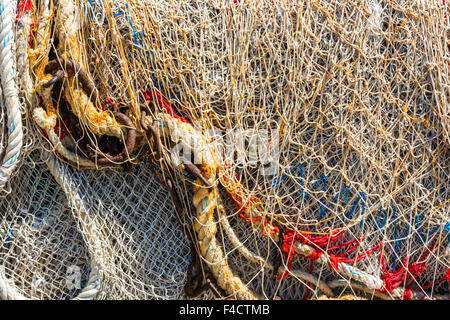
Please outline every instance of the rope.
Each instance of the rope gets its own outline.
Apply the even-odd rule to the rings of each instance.
[[[291,12],[287,3],[277,5],[283,17],[272,11],[275,23],[269,25],[267,11],[250,6],[245,16],[233,10],[218,10],[214,25],[224,27],[208,29],[211,39],[190,31],[189,24],[197,21],[197,14],[182,11],[183,2],[174,5],[176,16],[160,4],[108,2],[90,3],[92,15],[94,5],[111,15],[109,33],[101,32],[104,26],[86,28],[87,36],[80,39],[79,23],[73,24],[74,0],[60,0],[54,29],[59,38],[58,55],[66,59],[66,53],[91,73],[107,96],[120,97],[137,109],[136,92],[140,91],[175,123],[202,120],[204,130],[222,123],[229,129],[273,127],[267,119],[280,119],[280,148],[283,152],[271,179],[254,174],[256,170],[246,164],[227,166],[225,174],[219,172],[220,181],[225,185],[242,219],[272,239],[278,235],[270,220],[275,220],[292,231],[319,234],[344,227],[350,233],[349,252],[358,246],[362,235],[370,238],[362,246],[393,241],[393,250],[385,252],[394,272],[384,267],[380,276],[371,276],[368,265],[354,269],[353,264],[377,250],[377,245],[354,260],[328,252],[343,245],[328,247],[333,240],[325,237],[323,247],[311,242],[289,242],[287,253],[295,246],[296,253],[318,262],[348,281],[356,279],[361,287],[385,297],[422,299],[422,293],[398,288],[409,276],[421,273],[424,263],[396,270],[395,266],[403,252],[413,255],[418,245],[428,246],[439,225],[430,232],[425,225],[435,228],[435,216],[447,218],[445,190],[448,179],[444,147],[435,147],[437,130],[433,115],[425,118],[421,114],[432,114],[426,93],[416,96],[415,92],[439,88],[445,74],[422,73],[424,55],[415,53],[425,49],[414,33],[424,23],[421,12],[412,7],[405,20],[400,6],[391,13],[393,6],[371,2],[362,4],[370,13],[367,18],[364,10],[356,12],[358,26],[349,25],[341,12],[353,11],[352,5],[324,1],[314,2],[303,11],[291,11],[303,19],[318,19],[311,25],[305,22],[297,36],[293,32],[298,26],[283,13]],[[236,288],[226,290],[235,297],[255,296],[240,279],[228,273],[227,252],[219,246],[213,214],[219,200],[215,186],[206,189],[198,178],[195,187],[196,227],[202,256],[207,262],[222,287],[237,285],[244,291],[235,294]],[[104,124],[93,121],[101,113],[94,110],[96,99],[85,109],[89,95],[74,89],[81,76],[71,74],[65,83],[75,96],[69,99],[75,113],[88,130],[98,134],[107,134],[93,129]],[[141,84],[156,75],[179,91],[190,112],[172,110],[168,101]],[[77,164],[77,155],[66,154],[53,129],[58,121],[49,103],[46,109],[33,109],[36,122],[44,119],[50,140],[56,139],[57,152]],[[265,262],[232,237],[233,230],[224,228],[232,243],[247,260],[259,263]],[[134,35],[134,47],[128,63],[124,43],[117,40],[129,24]],[[154,48],[158,68],[152,73],[141,65],[150,62],[145,57],[148,47]],[[212,184],[216,177],[217,162],[202,165],[201,171]],[[234,48],[230,41],[243,40],[237,29],[254,35],[248,49],[243,45]],[[198,136],[180,124],[181,139],[173,138],[172,143]],[[445,99],[441,98],[437,105],[441,121],[445,123]],[[316,64],[309,63],[319,52],[327,52],[328,62],[322,59]],[[405,82],[412,93],[405,98],[397,95]],[[82,203],[77,191],[66,190],[77,206]],[[435,23],[430,18],[424,38],[430,39]],[[188,18],[178,28],[171,28],[171,18],[178,23],[180,16]],[[413,237],[413,224],[404,222],[416,218],[418,242]],[[151,16],[155,32],[146,28],[146,16]],[[279,54],[278,42],[287,44],[286,54]],[[268,60],[254,61],[249,58],[260,56],[267,51]],[[393,203],[394,209],[382,215],[382,207]],[[205,5],[191,10],[199,13],[212,8]],[[430,212],[418,224],[422,207]],[[391,17],[386,32],[382,23],[387,16]],[[359,27],[368,18],[369,26],[360,32]],[[232,30],[220,19],[234,21]],[[201,22],[213,21],[209,15],[203,14]],[[446,261],[440,255],[436,255],[439,267]],[[361,34],[361,39],[373,39],[368,42],[353,38],[353,34]],[[438,60],[431,57],[430,64],[433,70]],[[239,179],[250,189],[257,186],[251,193],[240,184]],[[232,66],[241,66],[242,74],[233,70]],[[211,148],[204,143],[199,147],[209,152]],[[257,21],[259,28],[245,29]],[[385,52],[396,51],[392,60]],[[99,49],[107,48],[104,60]],[[168,130],[166,136],[172,138],[175,132]],[[421,153],[424,161],[413,160]],[[376,262],[367,259],[365,263],[375,266]],[[83,56],[89,56],[88,63],[83,64]],[[81,219],[89,220],[81,209]],[[350,86],[356,78],[364,80]],[[198,146],[188,146],[199,153]],[[181,48],[183,39],[188,50]],[[61,51],[62,46],[68,46],[67,52]],[[428,87],[428,76],[434,82]],[[260,83],[268,83],[263,91]],[[305,187],[314,180],[314,187]],[[220,85],[225,79],[230,85]],[[381,201],[377,215],[377,201]],[[84,41],[91,45],[79,45]]]
[[[18,163],[18,159],[22,148],[23,140],[22,122],[18,96],[18,92],[15,81],[16,69],[14,55],[14,25],[16,1],[5,0],[0,2],[0,73],[1,81],[4,97],[5,107],[7,111],[8,143],[5,153],[1,161],[0,174],[0,190],[3,190],[8,180]]]
[[[70,76],[64,86],[66,91],[66,96],[72,108],[73,113],[96,135],[109,135],[121,138],[122,134],[121,126],[117,122],[110,112],[99,111],[95,104],[97,101],[92,102],[87,94],[76,83],[79,77],[79,71]],[[58,26],[56,32],[59,39],[59,44],[57,50],[60,57],[66,60],[69,59],[79,64],[80,68],[84,68],[82,49],[78,35],[79,30],[81,27],[78,14],[78,9],[72,0],[63,0],[58,2],[58,7],[56,11],[55,25]]]
[[[57,153],[59,154],[72,164],[79,168],[98,168],[99,166],[91,160],[81,157],[73,152],[64,147],[59,136],[56,134],[54,129],[57,121],[57,117],[55,113],[49,114],[41,107],[36,107],[33,111],[32,115],[33,119],[38,126],[42,129],[46,131],[49,139],[53,145]]]
[[[70,164],[79,168],[99,168],[99,164],[89,159],[85,158],[67,149],[55,131],[57,124],[58,116],[52,101],[51,92],[53,86],[48,87],[44,85],[53,77],[44,73],[49,58],[42,59],[43,53],[47,53],[50,47],[49,38],[52,16],[56,13],[55,23],[58,27],[57,29],[60,42],[58,53],[64,57],[74,57],[76,61],[81,61],[81,47],[78,42],[74,40],[80,27],[77,21],[76,9],[72,1],[62,1],[59,5],[62,10],[56,10],[48,1],[41,4],[45,18],[39,20],[36,48],[31,50],[31,63],[37,75],[37,85],[36,90],[39,94],[46,109],[35,105],[32,110],[32,118],[39,127],[46,132],[50,141],[58,154]],[[110,134],[121,137],[122,133],[120,127],[108,112],[99,112],[84,91],[76,82],[81,76],[81,70],[70,70],[68,79],[65,83],[66,93],[73,111],[81,120],[89,118],[86,122],[88,126],[93,126],[95,133]],[[98,120],[100,119],[100,124],[95,123],[88,117],[93,117]],[[67,62],[61,63],[58,67],[62,68],[67,67]],[[26,90],[25,95],[29,97],[30,91]]]
[[[247,259],[264,267],[270,270],[274,270],[274,266],[268,262],[263,258],[249,251],[246,247],[238,238],[230,224],[227,216],[224,211],[223,204],[218,205],[219,221],[227,236],[230,240],[235,248],[237,248],[242,255]],[[309,273],[293,269],[295,270],[290,270],[290,274],[298,278],[311,283],[315,285],[324,293],[329,297],[333,297],[334,295],[333,291],[330,288],[325,282],[320,280],[316,277]]]
[[[78,209],[78,212],[82,214],[83,210],[85,210],[79,197],[74,196],[72,189],[65,176],[63,176],[60,163],[52,154],[46,162],[49,169],[52,174],[64,190],[71,205]],[[102,277],[100,270],[94,259],[91,259],[90,272],[88,281],[86,285],[82,290],[73,300],[93,300],[98,294]],[[5,300],[30,300],[34,299],[20,293],[16,288],[11,280],[7,278],[3,267],[0,267],[0,299]],[[94,228],[89,231],[95,232],[95,228]]]
[[[30,37],[32,22],[32,12],[33,2],[30,0],[23,0],[18,4],[17,23],[17,34],[16,47],[17,67],[19,78],[18,82],[21,89],[21,92],[24,96],[28,104],[31,104],[33,88],[33,86],[29,71],[30,63],[28,52],[28,45]]]
[[[206,263],[209,267],[219,286],[230,296],[237,299],[250,300],[259,299],[242,281],[239,277],[235,276],[228,265],[225,255],[216,238],[217,226],[213,213],[217,205],[218,190],[214,185],[209,188],[201,187],[201,179],[197,178],[194,187],[193,203],[196,210],[196,217],[194,223],[194,230],[196,231],[201,255]],[[203,176],[208,180],[211,185],[214,180],[217,167],[214,150],[210,150],[208,143],[205,138],[190,125],[175,118],[168,114],[163,114],[160,118],[162,123],[158,127],[162,132],[161,137],[169,137],[178,145],[189,148],[198,157],[201,153],[202,159],[201,171]]]
[[[297,254],[307,257],[313,257],[316,262],[334,270],[337,273],[348,279],[352,279],[361,283],[365,289],[364,291],[382,291],[385,286],[385,282],[380,278],[363,271],[344,262],[333,262],[331,256],[326,253],[322,253],[317,258],[317,251],[312,247],[297,240],[294,244],[294,249]],[[392,290],[389,295],[391,298],[398,299],[404,298],[406,293],[408,295],[408,299],[424,299],[424,294],[418,291],[410,292],[405,289],[397,287]],[[383,298],[388,295],[378,295]],[[336,287],[335,283],[332,287]]]

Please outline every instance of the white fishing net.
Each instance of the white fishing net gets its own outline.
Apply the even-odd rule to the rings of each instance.
[[[449,99],[450,95],[449,6],[443,1],[279,1],[124,1],[120,0],[56,1],[44,0],[29,6],[17,24],[23,23],[23,32],[17,31],[18,42],[31,39],[27,50],[31,67],[18,60],[19,80],[24,111],[25,145],[21,165],[10,179],[11,191],[1,203],[2,259],[4,277],[13,289],[31,298],[70,299],[95,287],[95,298],[120,299],[169,299],[194,298],[182,289],[192,285],[190,270],[193,265],[191,238],[202,263],[193,269],[204,276],[212,271],[213,288],[197,298],[214,298],[214,286],[222,297],[246,296],[238,289],[230,293],[220,278],[229,274],[219,262],[224,260],[229,269],[256,298],[309,299],[350,295],[367,298],[436,299],[448,297],[450,277]],[[216,173],[205,159],[198,166],[207,179],[211,176],[207,206],[217,203],[206,221],[202,217],[205,207],[198,209],[199,179],[193,181],[192,172],[180,171],[172,156],[178,142],[192,134],[192,150],[195,157],[203,146],[218,159]],[[62,144],[52,142],[52,130],[40,125],[36,111],[42,107],[57,120],[54,132]],[[217,254],[213,262],[204,249],[206,234],[216,238],[224,257]],[[116,112],[125,113],[135,131],[136,141],[129,150],[131,131],[114,131],[122,118]],[[154,124],[161,138],[161,161],[155,161],[156,138],[144,132],[144,125]],[[47,89],[42,85],[54,76],[56,68],[43,69],[54,61],[60,64],[66,75]],[[75,265],[80,268],[81,287],[69,290],[65,281]],[[116,169],[77,169],[76,163],[92,167],[102,156],[117,159],[108,163]],[[52,149],[61,162],[43,153],[30,155],[35,148]],[[180,121],[174,130],[166,116]],[[217,233],[207,229],[211,221],[217,225]],[[43,143],[41,129],[51,143]],[[206,143],[196,140],[197,134],[205,138]],[[124,147],[126,158],[117,156]],[[98,112],[91,111],[89,99]]]
[[[122,173],[110,170],[100,171],[81,171],[59,164],[58,174],[65,185],[64,189],[72,200],[73,212],[76,224],[86,240],[91,253],[97,261],[104,279],[105,295],[106,299],[176,299],[182,297],[187,268],[191,258],[188,243],[181,227],[175,217],[169,194],[155,179],[145,161],[141,164],[133,167],[130,172]],[[78,205],[75,201],[82,201]]]

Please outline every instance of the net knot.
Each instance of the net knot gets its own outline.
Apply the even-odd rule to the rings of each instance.
[[[380,277],[384,284],[379,291],[383,293],[389,294],[397,287],[402,284],[405,280],[407,275],[406,268],[408,258],[406,257],[401,267],[397,271],[390,272],[386,269],[385,260],[382,253],[381,256],[381,271],[384,275]]]
[[[346,258],[342,256],[334,255],[329,255],[329,264],[333,271],[337,274],[339,273],[339,263],[347,261],[346,260]]]

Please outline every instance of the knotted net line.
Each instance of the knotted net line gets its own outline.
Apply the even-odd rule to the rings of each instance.
[[[33,123],[30,114],[30,105],[35,97],[32,80],[29,70],[30,58],[24,58],[23,54],[32,55],[28,42],[33,33],[32,6],[26,2],[19,2],[18,10],[12,14],[17,17],[16,26],[17,46],[16,53],[19,72],[15,77],[21,94],[19,107],[24,109],[23,118],[26,122],[23,146],[16,170],[7,183],[10,189],[3,192],[0,202],[0,299],[171,299],[183,297],[183,288],[186,277],[186,270],[191,257],[183,232],[175,218],[169,195],[161,185],[155,181],[149,168],[144,165],[141,169],[133,168],[133,172],[113,171],[70,171],[65,164],[50,154],[54,146],[46,139],[49,135]]]
[[[163,121],[157,128],[162,138],[162,160],[156,163],[164,176],[170,176],[180,196],[185,215],[185,227],[195,223],[195,210],[192,204],[194,190],[191,174],[178,170],[174,155],[182,154],[197,164],[195,143],[180,150],[174,144],[184,131],[170,131],[172,144],[167,144],[164,128],[172,123],[160,115],[167,114],[181,123],[190,123],[205,137],[216,152],[217,171],[211,184],[218,189],[214,214],[218,240],[229,268],[256,297],[294,299],[355,293],[370,297],[412,299],[448,297],[449,275],[449,154],[448,103],[449,93],[448,4],[441,1],[361,1],[313,1],[300,4],[287,1],[138,1],[98,1],[72,2],[78,47],[68,36],[63,45],[65,28],[57,24],[59,11],[54,9],[56,23],[47,30],[49,42],[43,51],[49,60],[71,56],[89,76],[97,91],[83,90],[107,112],[125,112],[137,131],[135,148],[117,163],[129,162],[133,171],[148,167],[155,154],[143,159],[147,143],[155,150],[156,143],[141,128],[142,111],[146,112],[144,123]],[[158,253],[149,258],[144,236],[130,239],[120,233],[113,221],[123,221],[122,226],[139,225],[126,219],[138,219],[147,209],[136,207],[148,194],[153,203],[159,201],[146,182],[153,175],[146,169],[138,174],[117,174],[113,171],[80,170],[63,167],[64,174],[76,192],[82,196],[87,213],[78,217],[77,227],[88,243],[88,249],[109,276],[111,296],[131,298],[148,297],[149,288],[142,284],[142,268],[125,257],[134,253],[137,261],[158,259]],[[88,108],[74,108],[77,84],[70,80],[74,68],[59,60],[65,66],[68,79],[52,87],[53,95],[64,88],[72,113],[60,102],[55,103],[59,137],[70,154],[58,148],[56,155],[75,167],[81,156],[95,163],[102,153],[116,155],[127,141],[112,120],[104,127],[94,121]],[[165,266],[159,280],[162,288],[166,286],[163,273],[186,268],[187,250]],[[173,245],[164,244],[162,250],[188,246],[182,231]],[[170,212],[167,195],[156,211]],[[172,233],[162,234],[155,229],[147,232],[166,238],[173,237]],[[43,6],[29,9],[45,18]],[[177,296],[163,291],[154,295],[161,298]],[[37,79],[51,80],[41,69]],[[200,244],[203,230],[199,226],[196,236]],[[49,93],[36,89],[45,101]],[[69,126],[77,117],[77,128]],[[66,129],[69,133],[64,138],[60,133]],[[81,210],[71,203],[74,213]],[[54,4],[60,10],[63,0]]]

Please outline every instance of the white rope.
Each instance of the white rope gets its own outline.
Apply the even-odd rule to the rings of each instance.
[[[384,300],[392,300],[397,299],[392,295],[388,295],[376,290],[371,289],[367,288],[364,284],[355,282],[350,280],[338,279],[339,280],[334,280],[327,284],[330,288],[335,289],[341,287],[349,287],[355,290],[359,290],[367,293],[377,297]],[[417,299],[428,299],[422,292],[412,291],[412,298]],[[396,297],[401,299],[401,295]]]
[[[29,105],[31,105],[32,96],[33,92],[33,85],[29,70],[30,70],[30,61],[28,53],[28,44],[31,30],[31,26],[33,22],[32,15],[32,11],[30,10],[22,13],[22,17],[17,20],[16,48],[17,66],[18,81],[18,85],[21,90],[21,92]]]
[[[0,4],[0,74],[4,97],[5,105],[7,111],[8,143],[3,159],[1,159],[0,176],[0,190],[3,190],[10,176],[17,165],[23,142],[22,120],[19,105],[18,92],[14,78],[16,74],[14,54],[14,26],[16,1],[4,0]]]

